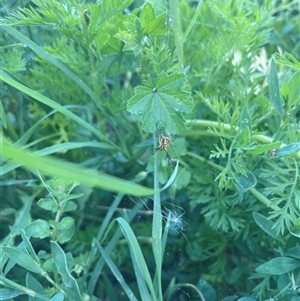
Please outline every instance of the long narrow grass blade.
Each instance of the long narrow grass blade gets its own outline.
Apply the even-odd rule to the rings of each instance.
[[[105,232],[105,231],[108,227],[109,223],[110,223],[114,213],[122,200],[124,195],[122,194],[118,194],[118,195],[113,202],[110,207],[102,223],[97,235],[96,239],[97,241],[101,241]],[[93,246],[89,255],[86,266],[86,270],[89,271],[91,264],[95,257],[97,249],[96,245],[93,245]],[[87,273],[86,273],[85,277],[89,274]]]
[[[129,299],[130,300],[134,301],[138,301],[134,294],[130,288],[127,284],[125,280],[117,267],[106,252],[97,240],[94,240],[94,242],[98,248],[112,272],[124,290]]]
[[[183,43],[184,39],[182,29],[182,24],[181,20],[180,9],[179,0],[170,0],[170,10],[172,18],[172,25],[175,42],[177,55],[178,61],[181,69],[183,69],[184,65],[184,58]]]
[[[177,175],[178,171],[179,161],[178,162],[177,160],[176,165],[173,172],[171,176],[167,182],[164,186],[160,191],[162,191],[166,189],[171,186],[175,179]]]
[[[156,191],[153,198],[154,202],[153,209],[152,235],[152,248],[155,261],[156,265],[154,281],[157,295],[159,301],[162,301],[161,272],[162,268],[162,249],[161,245],[162,233],[162,217],[161,206],[160,193],[157,191],[159,186],[158,173],[158,163],[157,154],[155,154],[154,159],[154,190]]]
[[[143,301],[147,301],[151,300],[151,297],[148,290],[147,285],[141,273],[131,248],[130,247],[130,251],[133,265],[136,278],[140,294],[141,297]]]
[[[56,145],[51,146],[44,149],[39,150],[32,153],[40,157],[42,157],[48,155],[54,154],[60,152],[62,152],[73,149],[87,147],[91,147],[107,149],[113,149],[113,147],[105,143],[97,142],[66,142],[68,143],[64,143]],[[2,175],[3,175],[23,165],[20,163],[11,162],[2,166],[1,169]]]
[[[18,90],[26,94],[40,102],[56,110],[72,120],[76,121],[79,124],[93,133],[101,139],[105,141],[109,141],[107,137],[103,135],[100,131],[95,128],[81,118],[76,115],[67,109],[56,102],[41,94],[21,84],[9,77],[7,73],[5,71],[1,70],[0,69],[1,80],[12,86]]]
[[[183,37],[183,44],[187,39],[187,38],[189,35],[194,25],[195,25],[201,10],[203,4],[203,0],[200,0],[199,2],[198,0],[198,4],[193,17],[191,21],[192,22],[189,22],[188,28],[186,30]]]
[[[29,169],[34,171],[37,170],[43,174],[54,176],[58,176],[62,178],[76,180],[83,184],[90,186],[94,186],[115,192],[119,192],[137,196],[144,196],[153,194],[153,190],[131,182],[127,181],[108,175],[99,173],[94,170],[88,170],[67,162],[48,157],[46,158],[39,157],[35,154],[20,150],[14,146],[3,143],[2,146],[2,155],[8,159],[22,164]]]
[[[170,213],[167,218],[167,221],[166,221],[164,230],[162,240],[162,258],[164,255],[165,249],[168,235],[170,226]]]
[[[105,260],[101,257],[96,264],[91,276],[90,280],[88,284],[88,292],[91,296],[93,294],[98,280],[103,268],[105,264]],[[108,243],[105,249],[106,253],[109,254],[113,249],[117,243],[121,236],[121,230],[117,229],[113,236]],[[129,212],[128,222],[130,222],[140,209],[140,208],[139,204],[136,204],[133,209]]]
[[[17,39],[22,43],[26,45],[30,48],[36,53],[40,56],[43,57],[51,63],[58,68],[70,78],[89,95],[100,110],[104,113],[104,111],[100,101],[96,94],[84,83],[82,79],[81,79],[76,75],[68,68],[54,57],[39,46],[20,32],[9,25],[7,26],[4,25],[0,28],[5,31],[11,35],[16,39]]]
[[[24,133],[22,137],[20,137],[18,141],[14,144],[20,146],[24,146],[30,138],[32,135],[44,120],[46,119],[57,112],[57,110],[53,110],[39,120],[30,128]],[[64,107],[68,109],[74,108],[72,109],[83,110],[87,110],[91,109],[85,106],[73,105],[68,105]]]
[[[154,289],[150,274],[145,260],[139,244],[136,237],[127,221],[120,217],[115,220],[119,223],[119,224],[124,235],[132,251],[132,253],[143,278],[147,284],[149,290],[152,297],[152,300],[157,300],[156,298]]]

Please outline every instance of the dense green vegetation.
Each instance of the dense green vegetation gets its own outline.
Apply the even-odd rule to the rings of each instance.
[[[232,301],[275,300],[300,301],[300,60],[299,1],[169,0],[165,1],[119,0],[29,0],[18,1],[2,0],[1,19],[1,185],[1,251],[0,300],[120,300],[165,301],[171,300]]]

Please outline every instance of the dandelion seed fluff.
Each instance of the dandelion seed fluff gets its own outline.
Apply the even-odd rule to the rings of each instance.
[[[175,208],[171,210],[167,208],[165,208],[163,212],[163,218],[165,222],[168,220],[168,216],[170,219],[170,229],[177,233],[184,231],[186,224],[183,219],[183,214],[184,216],[185,212],[182,208],[180,210]]]

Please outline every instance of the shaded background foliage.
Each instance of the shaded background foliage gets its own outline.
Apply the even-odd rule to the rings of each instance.
[[[63,106],[99,131],[99,136],[59,112],[6,84],[1,87],[3,133],[7,139],[31,150],[44,150],[54,146],[55,157],[128,180],[139,181],[147,187],[153,186],[154,161],[152,156],[153,142],[167,134],[173,141],[169,149],[172,158],[181,160],[177,178],[170,188],[161,194],[164,221],[171,210],[171,228],[163,264],[163,288],[166,292],[170,281],[194,284],[204,295],[205,300],[235,300],[245,295],[262,301],[272,297],[276,300],[299,300],[299,216],[300,212],[299,139],[300,102],[299,97],[299,9],[296,1],[170,1],[166,3],[151,1],[144,5],[143,1],[36,1],[3,1],[2,14],[5,18],[1,38],[1,67],[6,75]],[[127,300],[109,268],[105,268],[92,292],[83,284],[95,266],[95,261],[87,265],[91,243],[111,206],[116,195],[111,192],[81,185],[76,187],[68,208],[63,207],[61,215],[75,220],[70,226],[67,219],[61,226],[62,235],[54,237],[47,224],[38,223],[33,244],[36,252],[46,250],[40,257],[49,265],[49,236],[74,258],[72,274],[79,282],[81,292],[103,298]],[[46,184],[35,174],[24,168],[12,169],[3,176],[1,211],[3,246],[16,245],[20,240],[18,230],[13,225],[34,233],[34,222],[39,220],[52,221],[59,210],[47,198],[62,187],[66,190],[56,198],[62,201],[71,194],[71,185],[53,180]],[[141,245],[152,275],[155,267],[151,249],[151,200],[124,197],[113,217],[126,216],[122,208],[132,208],[139,202],[139,212],[132,222],[132,227]],[[120,239],[110,255],[134,293],[138,291],[126,239]],[[162,186],[170,176],[174,166],[168,166],[165,152],[158,152],[159,162],[158,177]],[[189,288],[183,287],[173,296],[177,300],[199,300]],[[167,110],[158,105],[151,108],[142,105],[142,97],[155,104],[163,89]],[[23,268],[14,268],[8,278],[24,284]],[[101,244],[109,243],[117,225],[108,227]],[[47,55],[41,55],[35,46],[26,47],[25,36],[46,51]],[[277,271],[266,272],[267,268],[291,264],[291,268],[281,273]],[[52,229],[59,233],[60,226],[51,221]],[[16,28],[24,36],[16,36],[10,27]],[[104,142],[94,147],[84,143]],[[18,222],[18,216],[25,216],[23,224]],[[15,241],[6,241],[10,233]],[[57,62],[68,68],[62,70]],[[29,136],[27,131],[36,128]],[[273,259],[279,260],[274,266]]]

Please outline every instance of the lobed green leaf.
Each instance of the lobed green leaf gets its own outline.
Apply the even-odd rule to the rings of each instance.
[[[127,108],[130,113],[138,115],[142,115],[141,118],[143,124],[142,127],[144,131],[153,133],[155,131],[158,124],[162,125],[166,132],[171,134],[175,134],[184,127],[184,119],[181,113],[189,113],[193,108],[193,100],[189,92],[183,91],[182,89],[186,80],[186,75],[177,73],[170,75],[168,75],[163,72],[158,77],[156,84],[156,86],[151,88],[143,86],[139,86],[135,88],[135,94],[132,98],[128,100]]]
[[[143,28],[143,31],[145,35],[161,35],[165,34],[166,30],[166,14],[162,14],[156,18],[153,7],[148,1],[143,8],[140,17],[140,21]]]

